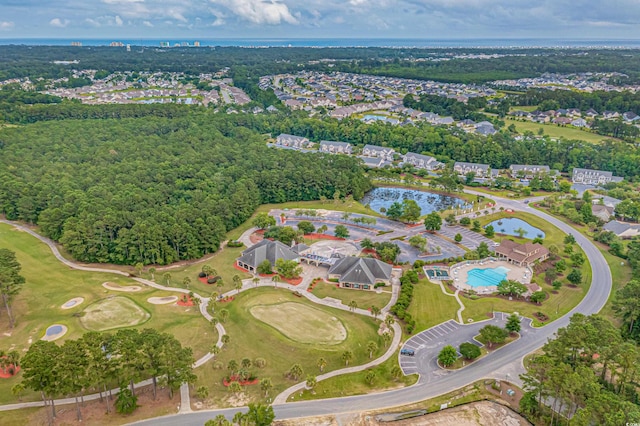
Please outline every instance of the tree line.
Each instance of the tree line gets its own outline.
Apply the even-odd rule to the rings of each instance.
[[[227,231],[236,227],[249,218],[260,204],[320,199],[337,193],[360,199],[371,185],[357,159],[345,156],[307,155],[293,151],[267,148],[262,136],[242,124],[242,119],[231,120],[228,116],[193,110],[182,118],[147,117],[143,119],[69,120],[37,123],[22,127],[3,129],[0,135],[0,178],[3,182],[0,192],[0,212],[8,218],[39,225],[43,234],[63,244],[72,256],[81,261],[126,264],[165,264],[184,259],[192,259],[217,250]]]
[[[194,360],[191,348],[183,348],[179,341],[169,334],[150,329],[140,331],[133,329],[123,329],[112,335],[104,333],[92,332],[87,333],[77,340],[67,340],[61,347],[52,342],[40,340],[32,345],[22,359],[23,383],[24,387],[40,393],[43,400],[50,408],[47,412],[52,418],[56,418],[55,399],[61,397],[75,397],[78,422],[82,420],[81,400],[85,394],[99,392],[101,401],[105,403],[106,412],[110,412],[113,398],[111,388],[118,386],[120,390],[113,404],[118,412],[129,413],[135,410],[137,398],[134,383],[146,379],[152,379],[154,400],[159,384],[167,388],[170,396],[184,383],[193,383],[197,377],[192,371]]]

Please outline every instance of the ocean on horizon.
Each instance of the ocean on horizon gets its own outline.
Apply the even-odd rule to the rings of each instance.
[[[481,38],[473,39],[439,39],[373,38],[345,38],[341,39],[325,38],[226,38],[136,39],[101,39],[67,38],[63,39],[49,38],[0,38],[0,45],[61,46],[70,46],[72,42],[80,42],[84,46],[108,46],[113,42],[119,42],[133,46],[160,47],[160,42],[168,42],[170,47],[187,43],[192,47],[197,40],[201,47],[229,47],[233,46],[242,47],[380,47],[407,48],[536,48],[640,48],[640,39],[612,39],[608,40],[588,39],[562,39],[540,38],[506,39]]]

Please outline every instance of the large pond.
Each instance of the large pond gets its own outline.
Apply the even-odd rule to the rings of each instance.
[[[533,239],[537,237],[545,238],[545,233],[541,230],[518,218],[504,218],[492,222],[487,225],[492,225],[495,232],[519,237],[521,232],[523,238]],[[519,233],[518,230],[521,230]]]
[[[464,200],[455,197],[422,191],[399,188],[388,188],[380,187],[368,192],[361,201],[362,204],[368,205],[377,212],[381,212],[381,208],[387,209],[395,202],[401,202],[405,199],[410,199],[415,200],[420,207],[422,215],[425,215],[435,211],[446,209],[454,206],[462,208],[465,204]]]

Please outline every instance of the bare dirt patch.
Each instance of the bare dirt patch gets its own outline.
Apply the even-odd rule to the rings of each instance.
[[[301,343],[331,345],[339,344],[347,338],[347,331],[339,319],[323,311],[298,302],[286,302],[272,305],[257,305],[250,308],[250,313],[259,320],[269,325],[290,339]]]

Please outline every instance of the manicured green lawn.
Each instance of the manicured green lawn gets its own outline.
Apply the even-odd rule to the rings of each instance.
[[[419,332],[451,319],[457,320],[456,312],[460,307],[454,297],[445,295],[442,291],[439,285],[432,283],[425,279],[418,282],[414,287],[413,298],[409,307],[409,312],[416,321],[415,333]]]
[[[242,279],[250,278],[253,275],[234,268],[235,262],[245,248],[233,248],[226,247],[213,254],[208,260],[185,266],[155,272],[155,282],[165,285],[168,285],[164,278],[165,273],[170,273],[170,285],[174,287],[186,288],[183,282],[185,277],[189,277],[191,281],[189,285],[189,289],[207,298],[213,292],[217,292],[221,294],[234,289],[233,280],[233,275],[238,275]],[[201,282],[198,278],[198,273],[201,272],[204,265],[208,265],[212,267],[219,276],[222,277],[224,285],[220,288],[215,284],[208,284]],[[151,274],[146,270],[142,276],[147,279],[152,279]]]
[[[472,187],[468,186],[465,188],[472,190],[484,193],[488,196],[494,195],[500,197],[518,199],[524,199],[532,197],[543,196],[548,196],[554,194],[554,193],[543,191],[533,191],[530,195],[526,196],[519,192],[510,190],[500,189],[481,187]]]
[[[288,401],[293,401],[332,398],[364,394],[381,391],[410,386],[416,383],[418,379],[418,375],[402,376],[398,379],[394,379],[391,372],[394,366],[398,366],[398,352],[397,352],[383,363],[369,370],[338,376],[319,382],[313,391],[305,390],[301,393],[292,394]],[[372,384],[368,383],[365,378],[370,370],[375,371],[375,378]]]
[[[60,343],[69,338],[76,339],[86,331],[77,315],[92,303],[111,295],[129,297],[151,314],[151,318],[136,328],[152,328],[175,335],[183,344],[192,347],[196,357],[202,356],[210,345],[208,336],[214,334],[199,313],[196,307],[182,307],[171,305],[153,305],[147,302],[148,297],[162,297],[171,295],[171,293],[144,287],[140,292],[126,293],[107,290],[101,284],[107,281],[123,286],[140,285],[131,279],[112,274],[87,272],[73,270],[58,261],[46,245],[25,232],[18,231],[8,225],[0,224],[0,248],[8,248],[16,252],[17,257],[22,266],[22,275],[26,278],[26,282],[13,304],[13,311],[16,318],[16,328],[9,330],[6,315],[0,316],[0,348],[4,350],[14,349],[22,353],[34,342],[42,337],[47,327],[53,324],[62,324],[68,327],[68,333],[56,342]],[[20,373],[16,377],[9,379],[0,379],[0,404],[17,402],[10,391],[11,387],[20,381]],[[61,305],[75,297],[84,297],[84,302],[68,310],[60,309]],[[26,393],[23,399],[28,400],[40,399],[38,395]]]
[[[374,291],[369,291],[349,289],[340,288],[335,284],[332,283],[318,282],[313,289],[313,294],[319,298],[331,297],[332,298],[341,300],[343,304],[348,305],[351,301],[355,301],[357,303],[357,307],[365,309],[375,306],[381,309],[388,303],[391,297],[391,286],[385,287],[382,293],[378,294]]]
[[[521,300],[509,300],[497,297],[481,297],[476,300],[464,297],[462,301],[466,308],[462,314],[465,321],[471,319],[476,321],[488,318],[491,312],[500,311],[509,313],[516,312],[534,319],[534,325],[542,324],[532,314],[540,311],[550,318],[548,322],[556,319],[568,312],[581,301],[591,284],[591,266],[587,261],[581,268],[583,276],[583,284],[577,287],[570,286],[564,277],[569,272],[569,268],[562,277],[563,285],[555,294],[552,287],[544,282],[543,276],[534,276],[533,282],[537,283],[548,295],[548,298],[539,305]],[[554,243],[560,250],[560,256],[566,259],[570,266],[571,263],[563,252],[564,245],[563,241],[566,234],[547,222],[531,214],[520,212],[513,214],[501,212],[477,218],[483,226],[490,222],[501,218],[516,217],[545,232],[544,246],[548,247]],[[531,239],[500,235],[493,238],[496,242],[505,239],[511,239],[522,244]],[[574,245],[574,251],[584,253],[578,245]]]
[[[222,384],[222,379],[230,373],[226,368],[230,360],[240,363],[243,358],[255,359],[264,358],[267,362],[265,368],[252,367],[248,369],[260,378],[270,378],[274,386],[269,395],[273,397],[285,389],[301,380],[305,380],[308,374],[319,375],[318,359],[322,357],[327,361],[325,372],[345,367],[342,354],[349,349],[354,355],[349,365],[359,365],[369,361],[369,355],[366,348],[369,341],[377,342],[378,348],[373,357],[378,357],[386,350],[383,340],[377,334],[379,323],[371,318],[340,310],[314,304],[303,298],[294,296],[290,291],[284,289],[260,288],[239,294],[234,301],[223,305],[229,312],[229,318],[224,325],[231,340],[213,362],[196,371],[198,378],[195,388],[202,385],[209,387],[210,395],[208,403],[223,406],[230,405],[228,399],[231,395]],[[303,343],[290,339],[270,325],[255,318],[250,312],[252,307],[282,304],[289,302],[303,304],[322,311],[340,321],[347,331],[347,338],[343,342],[331,345]],[[305,371],[299,380],[290,380],[283,375],[294,363],[299,363]],[[264,400],[265,396],[258,385],[245,387],[244,394],[250,400]],[[218,370],[214,369],[215,361],[222,363],[223,368]],[[291,322],[302,321],[302,318],[289,318]]]
[[[540,128],[544,128],[544,134],[554,138],[561,138],[581,140],[591,143],[599,143],[606,139],[613,139],[608,137],[571,127],[562,127],[555,124],[544,124],[527,121],[522,122],[507,118],[505,122],[505,127],[514,124],[519,133],[530,131],[536,134]]]
[[[612,308],[612,303],[616,290],[617,290],[625,286],[631,279],[631,269],[627,261],[609,253],[604,249],[600,249],[605,258],[610,268],[612,276],[612,291],[606,304],[600,312],[600,314],[607,318],[617,326],[621,326],[621,321],[615,314]],[[596,245],[601,246],[596,241]]]

